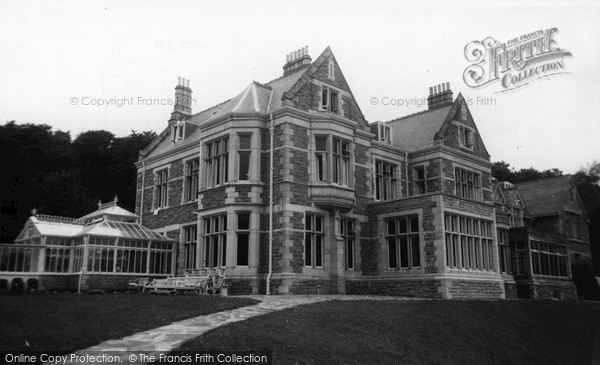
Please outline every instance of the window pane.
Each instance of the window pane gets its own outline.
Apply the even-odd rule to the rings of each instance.
[[[410,218],[410,229],[412,233],[420,231],[419,230],[418,218],[416,217],[412,218]]]
[[[250,157],[250,153],[245,152],[243,153],[239,152],[239,180],[241,181],[245,180],[249,180],[249,171]]]
[[[250,229],[250,214],[246,214],[238,214],[238,229],[241,230],[246,230]]]
[[[354,252],[354,240],[352,239],[348,239],[346,245],[346,268],[350,269],[354,268],[353,260]]]
[[[315,266],[317,267],[321,267],[322,265],[322,251],[323,247],[322,236],[317,235],[316,237],[315,254]]]
[[[406,218],[402,218],[398,220],[399,226],[399,233],[407,233],[407,223]]]
[[[312,266],[312,237],[310,234],[306,234],[305,237],[305,266]]]
[[[315,141],[316,143],[316,151],[320,151],[324,152],[327,151],[327,137],[316,137]]]
[[[237,266],[248,266],[249,241],[249,233],[238,233],[237,252]]]
[[[397,253],[396,242],[395,238],[389,238],[388,241],[389,264],[390,269],[391,268],[397,268]]]
[[[388,235],[392,235],[396,234],[396,221],[392,220],[391,220],[387,222],[388,230]]]
[[[408,249],[407,238],[405,237],[401,237],[400,240],[400,266],[403,267],[408,267],[408,257],[409,259],[408,253]]]
[[[412,259],[412,266],[416,267],[420,266],[420,256],[419,237],[417,236],[411,236],[411,241],[412,245],[411,249]]]
[[[239,149],[243,150],[252,148],[251,147],[251,135],[247,134],[239,135],[240,143]]]

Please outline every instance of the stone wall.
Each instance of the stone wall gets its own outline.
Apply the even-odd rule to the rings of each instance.
[[[346,293],[349,295],[381,295],[400,296],[411,297],[434,298],[443,298],[438,289],[440,282],[435,280],[407,280],[399,278],[394,280],[351,280],[346,281]]]
[[[503,297],[504,293],[504,283],[500,281],[486,281],[464,280],[456,280],[449,280],[448,289],[451,296],[449,299],[471,299],[475,298],[482,299],[498,299]]]

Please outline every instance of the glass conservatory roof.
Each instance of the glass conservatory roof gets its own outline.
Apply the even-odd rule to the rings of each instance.
[[[172,239],[160,234],[140,225],[141,224],[106,220],[88,226],[83,230],[82,234],[87,235],[120,237],[134,239],[139,239],[161,241],[172,241]]]
[[[107,217],[90,224],[85,224],[82,220],[70,219],[60,217],[38,216],[32,216],[26,225],[26,227],[17,240],[18,241],[31,235],[24,234],[28,226],[36,231],[38,235],[43,236],[74,237],[90,235],[99,236],[119,237],[133,239],[160,241],[174,241],[168,237],[155,232],[137,223],[116,221],[111,220]]]

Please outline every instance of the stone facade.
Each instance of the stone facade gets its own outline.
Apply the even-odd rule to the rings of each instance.
[[[138,168],[136,211],[141,214],[144,225],[183,241],[186,227],[197,226],[196,257],[176,260],[179,273],[184,269],[224,270],[229,280],[230,294],[265,293],[268,286],[274,294],[307,294],[326,293],[377,294],[440,298],[495,298],[516,297],[518,284],[510,274],[500,272],[500,256],[496,230],[508,225],[508,218],[495,203],[490,158],[473,118],[461,94],[453,101],[450,89],[433,95],[429,110],[390,122],[368,125],[332,52],[328,47],[314,62],[303,52],[300,59],[287,62],[284,76],[264,85],[253,83],[234,99],[195,114],[186,114],[177,107],[170,122],[194,125],[194,132],[182,140],[174,140],[168,128],[141,153]],[[189,180],[185,162],[194,158],[200,159],[197,174],[197,199],[183,203],[183,196]],[[167,187],[168,205],[157,209],[158,183],[156,171],[169,170]],[[548,290],[556,294],[552,285],[533,285],[541,297],[547,297]],[[566,298],[571,296],[565,288],[560,296]]]

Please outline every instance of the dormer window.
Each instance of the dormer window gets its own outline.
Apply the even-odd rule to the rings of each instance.
[[[176,143],[184,139],[184,130],[185,122],[181,121],[178,121],[171,126],[171,139],[173,143]]]
[[[469,148],[470,149],[473,147],[474,143],[474,131],[469,128],[465,126],[460,125],[459,128],[459,140],[461,147]]]
[[[379,132],[378,137],[379,141],[386,143],[391,144],[391,126],[382,123],[380,124],[379,125]]]
[[[336,113],[339,111],[339,93],[338,91],[326,86],[323,86],[322,91],[321,106],[322,110],[329,111]]]

